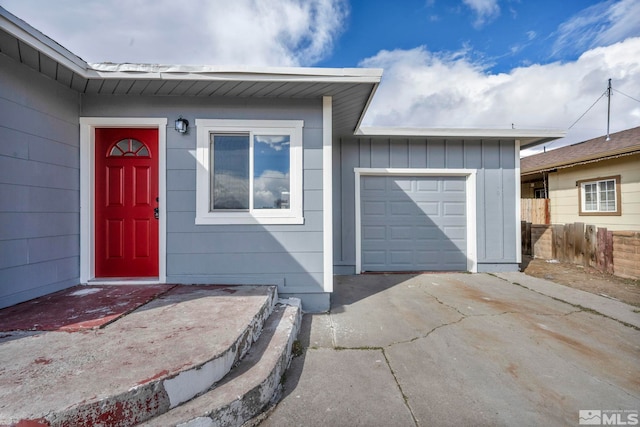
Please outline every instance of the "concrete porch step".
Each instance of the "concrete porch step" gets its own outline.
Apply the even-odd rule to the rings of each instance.
[[[277,300],[277,288],[268,286],[177,286],[102,329],[76,332],[51,331],[34,333],[22,331],[3,333],[0,340],[0,425],[83,426],[131,426],[157,416],[190,400],[221,380],[247,352],[258,337]]]
[[[262,334],[243,360],[218,384],[208,392],[141,425],[148,427],[166,427],[170,426],[193,427],[229,427],[240,426],[260,413],[270,402],[280,387],[281,379],[291,360],[293,344],[297,336],[302,316],[298,301],[292,299],[292,305],[278,304],[265,324]]]

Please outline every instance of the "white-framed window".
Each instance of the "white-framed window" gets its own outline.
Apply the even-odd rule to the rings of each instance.
[[[620,176],[614,176],[589,180],[578,181],[580,192],[580,215],[620,215]]]
[[[303,200],[302,184],[303,176],[302,141],[303,120],[236,120],[196,119],[197,135],[196,220],[196,224],[302,224],[304,220],[302,212]]]

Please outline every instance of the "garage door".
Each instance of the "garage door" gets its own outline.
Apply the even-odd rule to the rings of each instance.
[[[363,271],[467,271],[466,242],[466,177],[416,177],[394,176],[361,176],[361,263]]]

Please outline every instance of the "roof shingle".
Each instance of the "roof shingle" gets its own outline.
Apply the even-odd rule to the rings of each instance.
[[[546,152],[526,157],[521,160],[521,174],[528,174],[557,168],[570,166],[579,163],[593,161],[613,156],[632,153],[633,152],[640,152],[640,127],[635,127],[630,129],[610,134],[610,140],[606,142],[606,136],[602,136],[575,144]]]

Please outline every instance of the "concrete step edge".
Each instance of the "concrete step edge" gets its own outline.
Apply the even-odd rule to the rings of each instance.
[[[240,426],[260,413],[270,402],[279,389],[282,376],[288,367],[292,357],[293,343],[297,338],[302,316],[299,300],[292,298],[278,304],[265,324],[262,335],[244,359],[214,388],[200,396],[160,416],[141,424],[148,427],[162,426],[199,427],[227,427]]]
[[[21,420],[21,422],[39,422],[42,426],[88,425],[92,424],[91,420],[100,420],[104,426],[130,426],[158,416],[186,402],[203,393],[226,376],[231,370],[249,351],[253,343],[258,340],[265,323],[270,316],[278,300],[276,286],[270,286],[270,291],[265,301],[252,320],[229,348],[200,365],[191,367],[171,376],[156,378],[146,383],[132,388],[125,392],[95,401],[85,402],[50,413],[44,418],[36,420]]]

